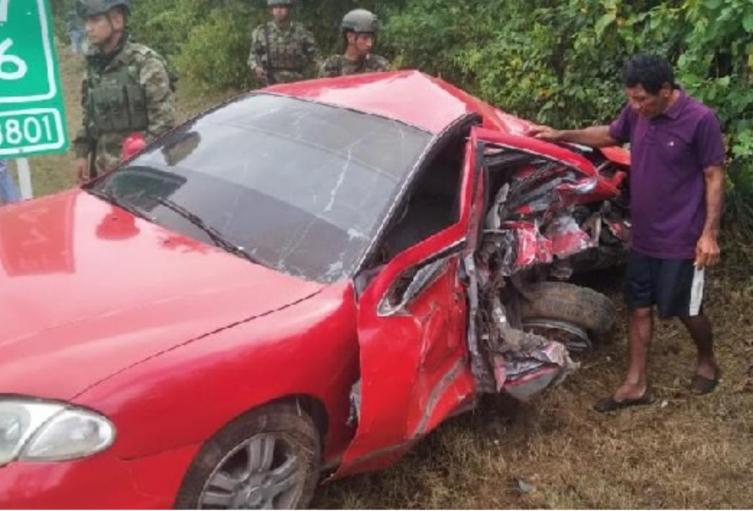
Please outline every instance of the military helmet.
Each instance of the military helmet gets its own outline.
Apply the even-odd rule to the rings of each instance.
[[[267,0],[267,7],[284,6],[292,6],[293,2],[293,0]]]
[[[341,25],[341,31],[353,31],[357,33],[376,33],[379,29],[379,20],[377,15],[365,9],[356,9],[347,13],[343,18]]]
[[[76,0],[76,11],[79,17],[83,18],[105,14],[114,8],[121,7],[128,13],[130,14],[131,0]]]

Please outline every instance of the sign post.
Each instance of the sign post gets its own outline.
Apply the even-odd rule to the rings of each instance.
[[[19,179],[25,199],[31,196],[29,165],[23,159],[32,155],[66,152],[68,146],[64,106],[51,25],[50,9],[47,0],[0,0],[0,158],[21,158],[18,162]]]

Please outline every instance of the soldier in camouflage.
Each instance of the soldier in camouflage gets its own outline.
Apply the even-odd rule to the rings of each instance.
[[[304,79],[314,74],[320,63],[320,54],[313,36],[302,24],[291,20],[291,14],[292,0],[267,0],[274,20],[259,26],[253,31],[251,48],[248,64],[257,79],[265,85],[291,82]]]
[[[175,122],[175,111],[171,79],[164,59],[149,47],[131,41],[127,29],[127,19],[130,12],[130,0],[77,0],[76,7],[78,15],[84,20],[90,49],[87,53],[87,67],[82,85],[83,120],[81,129],[74,141],[78,179],[83,181],[114,168],[119,162],[124,139],[135,133],[141,133],[148,142],[173,127]]]
[[[342,20],[341,27],[345,48],[344,54],[331,56],[320,67],[319,77],[332,77],[355,74],[384,71],[389,70],[389,62],[384,58],[371,52],[374,45],[379,28],[379,20],[375,14],[365,9],[356,9],[347,13]]]

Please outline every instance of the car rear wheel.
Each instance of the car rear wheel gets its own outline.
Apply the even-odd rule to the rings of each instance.
[[[320,436],[311,418],[293,404],[280,403],[266,406],[246,414],[224,428],[205,444],[193,462],[186,475],[176,500],[176,509],[290,509],[307,507],[313,497],[319,475],[321,448]]]
[[[586,351],[592,347],[592,341],[603,337],[614,325],[617,314],[613,303],[608,297],[592,289],[561,282],[542,282],[526,287],[526,298],[521,305],[521,314],[525,330],[534,332],[565,343],[570,351]]]

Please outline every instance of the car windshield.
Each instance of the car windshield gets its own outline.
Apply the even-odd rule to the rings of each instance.
[[[241,97],[178,128],[123,167],[94,183],[89,190],[172,230],[223,246],[269,267],[310,280],[329,283],[350,276],[379,227],[400,186],[432,138],[431,134],[393,120],[283,96],[259,94]]]

